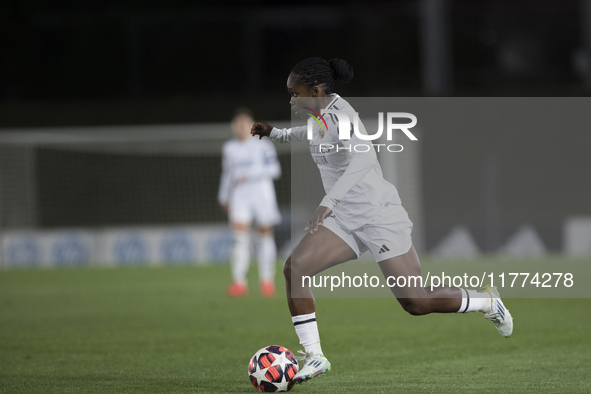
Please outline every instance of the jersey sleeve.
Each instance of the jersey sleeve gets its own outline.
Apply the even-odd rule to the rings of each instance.
[[[218,194],[218,202],[221,204],[225,204],[228,202],[231,188],[231,182],[232,178],[231,171],[230,155],[228,151],[228,146],[224,145],[222,152],[222,170],[219,189]]]
[[[302,141],[307,139],[307,126],[298,126],[300,127],[287,128],[281,129],[273,128],[269,136],[270,140],[282,143],[286,143],[291,142],[295,140]]]
[[[366,174],[373,168],[377,160],[377,155],[370,141],[365,141],[360,139],[353,134],[350,140],[341,140],[346,149],[350,150],[349,163],[345,171],[340,177],[320,203],[320,205],[328,208],[333,209],[347,193],[352,188],[363,179]],[[366,148],[358,148],[362,145],[368,146],[366,153]]]

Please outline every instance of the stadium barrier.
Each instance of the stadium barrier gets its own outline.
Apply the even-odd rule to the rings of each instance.
[[[575,257],[586,256],[591,256],[591,217],[586,217],[582,216],[580,217],[572,217],[567,219],[564,223],[563,233],[564,241],[564,251],[567,255]]]
[[[96,229],[74,229],[19,231],[6,231],[1,236],[1,267],[49,267],[72,266],[115,266],[140,265],[195,264],[225,263],[229,261],[232,241],[232,235],[227,223],[221,224],[171,227],[135,227]]]

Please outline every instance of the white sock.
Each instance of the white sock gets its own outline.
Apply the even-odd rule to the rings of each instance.
[[[491,299],[489,295],[485,293],[478,292],[475,290],[469,290],[461,288],[462,296],[462,301],[461,306],[457,313],[463,313],[474,312],[479,311],[484,313],[489,311],[491,307]]]
[[[300,344],[304,346],[306,353],[310,352],[318,354],[323,354],[320,344],[320,340],[316,318],[315,313],[293,316],[292,319],[296,332],[300,340]]]
[[[259,267],[259,275],[261,281],[270,281],[274,282],[276,265],[276,247],[273,235],[271,234],[261,235],[259,234],[257,238],[257,256]]]
[[[249,266],[250,261],[249,241],[250,241],[248,232],[234,232],[234,240],[232,262],[232,273],[234,282],[242,284],[246,284],[246,276]]]

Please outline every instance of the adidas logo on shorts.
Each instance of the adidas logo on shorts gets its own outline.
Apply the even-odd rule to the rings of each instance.
[[[382,247],[380,249],[378,254],[380,254],[384,253],[388,251],[390,251],[390,250],[386,245],[382,245]]]

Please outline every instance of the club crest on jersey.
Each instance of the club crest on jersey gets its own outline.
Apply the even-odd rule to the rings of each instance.
[[[319,135],[321,139],[325,136],[325,131],[319,119],[320,118],[324,124],[324,125],[328,131],[328,127],[326,122],[323,116],[318,112],[313,109],[308,107],[303,108],[309,110],[313,112],[317,115],[316,117],[313,113],[305,112],[306,115],[308,115],[315,120],[318,124],[320,128],[319,131]]]

